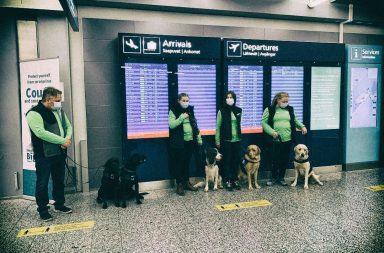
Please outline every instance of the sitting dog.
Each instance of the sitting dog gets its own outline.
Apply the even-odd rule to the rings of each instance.
[[[120,164],[119,159],[115,157],[111,158],[105,163],[104,168],[101,185],[98,191],[98,195],[97,200],[98,204],[103,203],[102,208],[105,209],[108,207],[107,200],[114,200],[116,206],[119,206],[119,184]]]
[[[220,154],[216,148],[209,148],[206,152],[206,156],[205,175],[205,181],[200,182],[194,185],[194,187],[201,187],[205,185],[204,192],[208,192],[210,183],[213,183],[213,190],[217,190],[219,188],[223,188],[222,183],[222,179],[220,175],[219,174],[219,168],[216,161],[220,161],[222,158],[222,154]]]
[[[253,189],[252,184],[252,177],[256,188],[259,189],[261,188],[259,184],[257,182],[258,172],[260,165],[260,156],[261,152],[260,148],[256,145],[250,145],[247,147],[247,151],[243,159],[243,165],[241,170],[239,170],[239,177],[243,182],[245,178],[245,174],[247,177],[248,185],[248,189],[251,190]]]
[[[121,170],[120,177],[120,188],[119,192],[120,192],[119,198],[121,201],[121,206],[126,209],[126,200],[130,199],[135,198],[137,204],[142,204],[142,200],[145,198],[140,194],[139,189],[139,183],[137,174],[137,170],[138,166],[146,161],[146,156],[139,154],[134,154],[129,157],[127,161]]]
[[[323,185],[323,183],[319,180],[320,176],[316,175],[312,169],[308,157],[309,159],[309,151],[306,145],[302,144],[299,144],[295,146],[294,151],[294,157],[295,177],[294,182],[290,185],[294,187],[297,185],[298,174],[300,173],[303,177],[304,174],[304,189],[308,189],[308,178],[312,177],[319,185]]]

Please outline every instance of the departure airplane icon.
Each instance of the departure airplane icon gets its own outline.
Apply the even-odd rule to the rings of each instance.
[[[229,49],[233,50],[234,53],[239,45],[240,47],[240,44],[231,44],[229,47]]]
[[[133,39],[129,39],[129,43],[128,41],[125,41],[126,45],[127,45],[132,48],[134,49],[138,49],[138,46],[134,44],[135,43],[131,40]]]

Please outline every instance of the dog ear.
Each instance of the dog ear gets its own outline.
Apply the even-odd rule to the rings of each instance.
[[[261,153],[261,152],[260,148],[256,145],[257,151],[257,155],[260,155]]]

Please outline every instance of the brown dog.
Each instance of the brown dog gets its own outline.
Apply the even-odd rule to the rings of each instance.
[[[244,170],[246,171],[240,170],[239,173],[239,178],[243,181],[244,181],[246,176],[248,183],[248,189],[251,190],[253,189],[252,184],[252,177],[253,177],[256,189],[260,189],[261,188],[259,184],[257,182],[258,171],[260,166],[260,156],[261,152],[260,148],[256,145],[250,145],[247,147],[247,151],[244,157],[243,163],[244,165]]]

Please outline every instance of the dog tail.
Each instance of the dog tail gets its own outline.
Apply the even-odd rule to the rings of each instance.
[[[193,186],[196,188],[203,187],[205,186],[205,182],[203,181],[201,181],[197,183]]]

